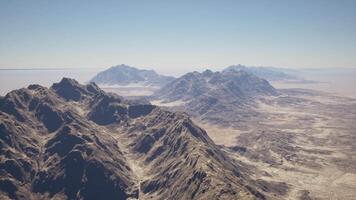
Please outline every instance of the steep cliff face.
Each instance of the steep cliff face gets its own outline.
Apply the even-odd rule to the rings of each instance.
[[[53,85],[50,89],[37,85],[13,91],[1,99],[0,110],[0,198],[5,199],[151,199],[264,199],[272,195],[262,191],[256,183],[249,178],[249,169],[230,158],[216,146],[203,130],[197,126],[185,115],[173,113],[152,105],[128,101],[116,95],[105,93],[95,85],[80,85],[74,80],[64,78],[61,82]]]

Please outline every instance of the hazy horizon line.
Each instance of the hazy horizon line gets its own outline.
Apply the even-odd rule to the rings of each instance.
[[[24,66],[18,67],[0,67],[0,70],[8,71],[13,70],[64,70],[75,69],[82,70],[89,69],[87,70],[96,69],[104,69],[102,70],[109,69],[110,67],[121,66],[119,65],[124,65],[137,68],[140,69],[155,70],[156,71],[155,67],[150,67],[147,65],[148,67],[144,66],[136,66],[128,64],[116,64],[118,65],[114,65],[105,67],[36,67],[28,67]],[[210,70],[219,68],[222,70],[230,66],[234,66],[239,65],[247,67],[252,67],[273,68],[287,69],[298,70],[319,69],[356,69],[356,66],[330,67],[289,67],[269,66],[265,66],[261,65],[257,66],[241,64],[232,64],[230,65],[223,66],[217,67],[210,66],[202,67],[198,67],[194,70],[193,67],[191,71],[195,71],[205,69],[210,69]]]

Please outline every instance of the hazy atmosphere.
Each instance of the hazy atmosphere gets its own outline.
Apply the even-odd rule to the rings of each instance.
[[[275,0],[269,1],[177,1],[173,2],[167,1],[49,1],[11,1],[1,0],[0,5],[0,68],[61,68],[65,67],[104,68],[123,63],[141,67],[154,69],[160,73],[174,75],[183,74],[188,70],[217,69],[239,63],[251,66],[269,66],[299,68],[348,67],[356,67],[356,1],[352,0],[336,1],[332,0],[292,1]]]
[[[356,200],[356,0],[254,0],[138,1],[44,0],[34,1],[0,0],[0,200],[147,200],[331,200]]]

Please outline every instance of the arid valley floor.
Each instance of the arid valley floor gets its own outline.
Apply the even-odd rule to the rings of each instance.
[[[256,169],[255,178],[258,179],[285,182],[288,186],[286,199],[354,199],[356,195],[356,145],[355,125],[356,113],[356,100],[352,99],[332,96],[322,93],[300,90],[286,90],[289,97],[279,97],[262,100],[256,109],[260,116],[241,123],[235,128],[226,128],[201,122],[199,123],[216,143],[222,145],[229,154]],[[290,98],[295,99],[292,103]]]
[[[356,99],[337,96],[328,93],[305,89],[281,89],[282,95],[275,97],[265,97],[258,100],[258,104],[253,107],[254,115],[243,113],[247,116],[240,121],[236,121],[229,126],[210,123],[200,119],[195,119],[195,122],[205,129],[214,142],[224,148],[227,153],[255,170],[254,179],[259,180],[282,182],[286,184],[278,186],[287,199],[356,199],[356,132],[356,126],[355,122],[356,116]],[[163,104],[159,102],[152,102],[164,106],[170,107],[178,105],[172,104]]]

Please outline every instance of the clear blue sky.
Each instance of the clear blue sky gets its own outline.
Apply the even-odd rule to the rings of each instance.
[[[235,64],[258,65],[301,68],[310,67],[356,67],[356,0],[259,0],[227,1],[221,0],[211,1],[207,0],[173,1],[138,1],[134,0],[120,1],[82,1],[78,0],[64,1],[38,1],[0,0],[0,68],[23,67],[99,67],[103,68],[122,63],[141,67],[152,68],[164,73],[198,70],[206,67],[215,68]]]

